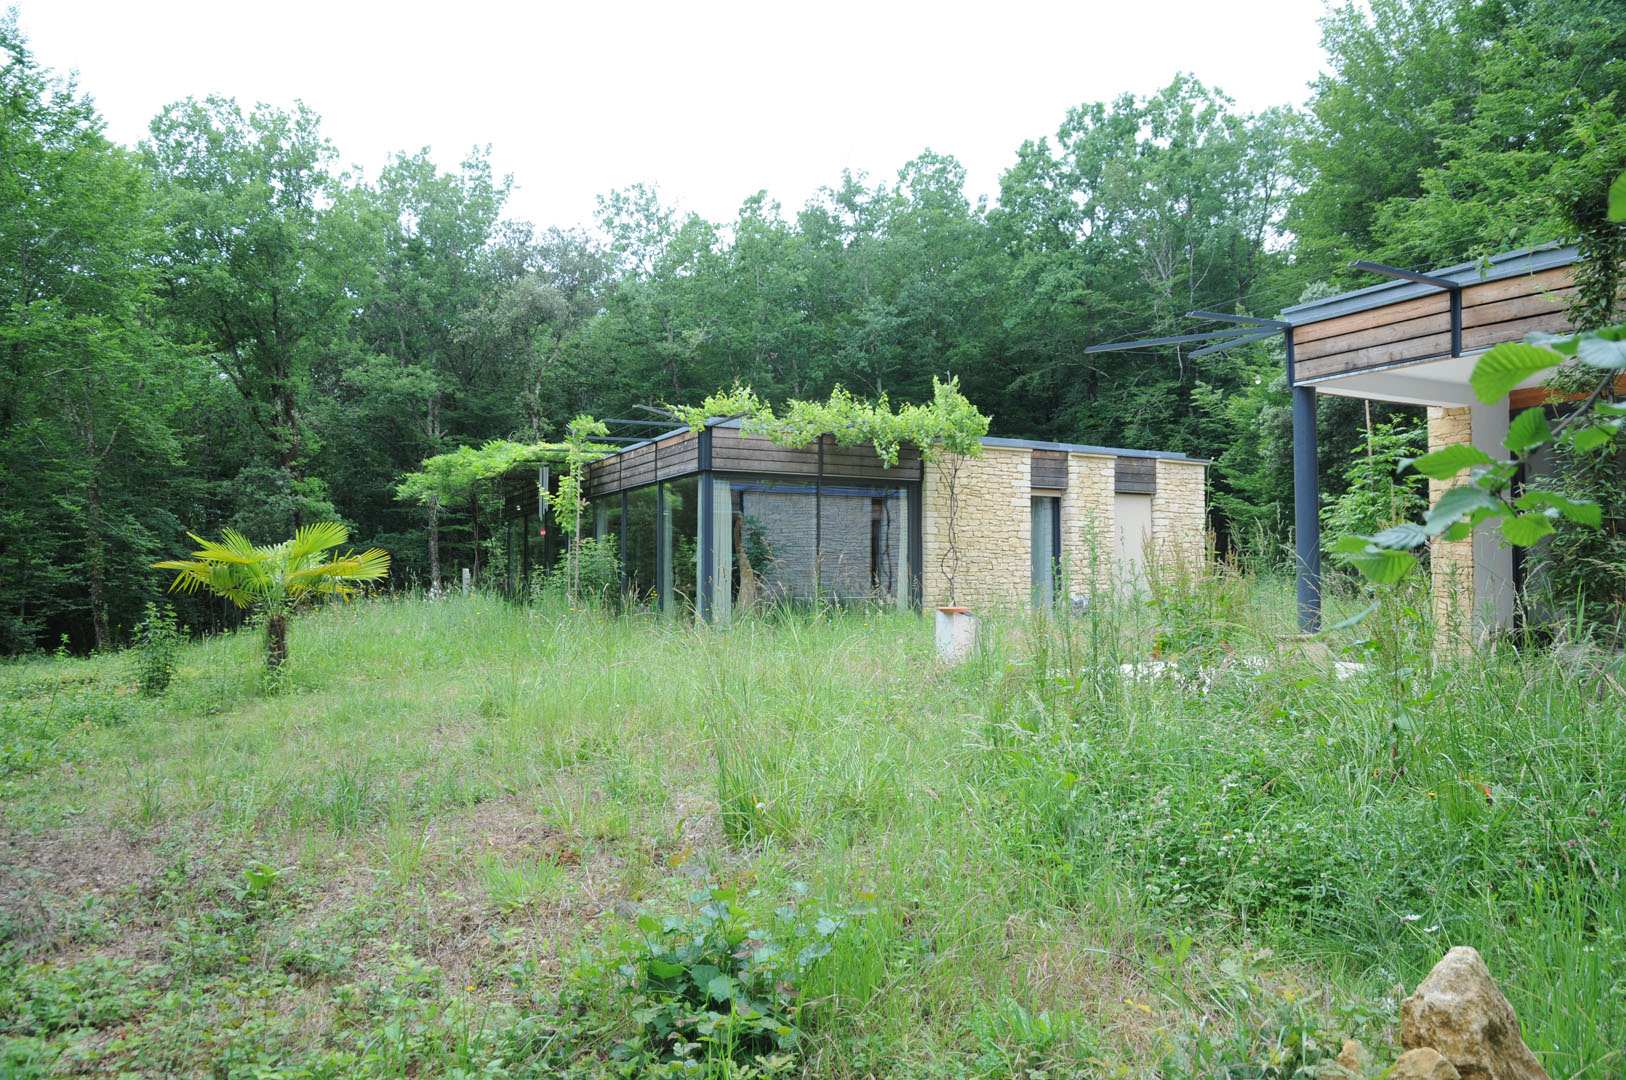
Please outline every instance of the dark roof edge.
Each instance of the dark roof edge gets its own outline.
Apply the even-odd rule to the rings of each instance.
[[[1212,463],[1204,459],[1191,458],[1182,452],[1141,450],[1090,445],[994,437],[984,437],[981,441],[986,446],[1002,448],[1031,449],[1084,453],[1099,456],[1107,456],[1164,459],[1204,465]]]
[[[1580,257],[1575,245],[1554,244],[1496,254],[1487,259],[1467,262],[1428,272],[1433,276],[1451,280],[1461,285],[1471,285],[1539,272],[1572,264]],[[1439,288],[1428,284],[1397,279],[1387,281],[1358,290],[1285,308],[1280,317],[1294,326],[1304,325],[1440,292]]]
[[[994,437],[984,437],[981,441],[986,446],[1005,448],[1050,450],[1090,454],[1094,455],[1175,460],[1197,464],[1211,464],[1209,460],[1191,458],[1182,452],[1142,450],[1091,445]],[[604,461],[636,448],[687,433],[687,428],[621,447],[616,452],[597,460]],[[705,424],[706,428],[720,427],[737,428],[743,426],[740,418],[711,418]]]

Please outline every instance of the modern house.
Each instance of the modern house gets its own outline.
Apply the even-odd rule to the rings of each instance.
[[[722,420],[632,444],[590,466],[585,484],[597,537],[615,537],[620,543],[625,592],[651,598],[670,615],[690,610],[713,622],[778,601],[881,601],[908,610],[953,602],[979,607],[1056,602],[1064,579],[1075,598],[1113,575],[1143,573],[1146,558],[1198,558],[1203,553],[1205,463],[1180,454],[992,438],[984,439],[981,457],[949,457],[926,463],[908,448],[888,467],[870,446],[841,447],[829,435],[804,448],[786,448],[744,431],[739,420]]]
[[[1533,331],[1559,333],[1573,329],[1564,302],[1574,291],[1575,247],[1550,247],[1512,252],[1423,274],[1366,264],[1356,264],[1395,279],[1378,285],[1285,309],[1278,324],[1286,336],[1288,376],[1294,400],[1295,519],[1298,538],[1300,625],[1313,630],[1318,622],[1320,585],[1315,403],[1318,393],[1426,406],[1430,450],[1467,442],[1501,459],[1512,413],[1538,404],[1562,408],[1541,385],[1543,374],[1524,381],[1503,403],[1480,404],[1468,385],[1477,357],[1498,343],[1521,340]],[[1521,573],[1520,552],[1503,545],[1494,528],[1481,528],[1470,540],[1434,543],[1431,556],[1435,607],[1441,623],[1479,633],[1511,624]],[[1437,498],[1446,485],[1432,482],[1431,498]],[[1538,472],[1544,465],[1539,457],[1528,464]]]

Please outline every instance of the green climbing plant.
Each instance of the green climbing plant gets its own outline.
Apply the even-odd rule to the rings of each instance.
[[[567,425],[566,439],[561,442],[518,443],[506,440],[491,440],[479,446],[467,446],[425,459],[420,470],[404,475],[396,488],[396,498],[426,506],[467,503],[474,529],[474,545],[477,561],[479,546],[479,497],[491,482],[505,474],[521,467],[545,464],[564,465],[567,471],[558,494],[547,497],[560,527],[574,537],[579,530],[580,505],[569,511],[572,498],[580,504],[579,477],[587,465],[615,451],[614,445],[592,442],[594,436],[607,435],[607,427],[588,416],[578,416]]]
[[[695,407],[667,406],[671,414],[696,431],[713,418],[740,418],[744,433],[764,436],[777,445],[801,449],[827,434],[843,447],[869,443],[887,466],[896,465],[901,448],[908,446],[918,451],[924,464],[941,463],[946,497],[946,544],[942,563],[951,605],[955,599],[959,557],[957,522],[959,474],[963,459],[980,457],[990,422],[960,391],[957,376],[943,381],[933,376],[933,398],[924,404],[905,404],[894,410],[885,395],[874,401],[858,398],[838,385],[825,401],[790,400],[777,411],[748,386],[738,385],[709,397]]]
[[[580,536],[582,512],[586,505],[582,484],[587,465],[603,456],[605,448],[590,441],[596,436],[601,437],[609,435],[607,426],[603,422],[581,413],[567,425],[563,461],[566,470],[555,491],[548,498],[556,523],[567,535],[566,588],[571,605],[575,606],[580,591],[582,558]]]

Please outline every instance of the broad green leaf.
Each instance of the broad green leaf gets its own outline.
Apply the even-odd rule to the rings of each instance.
[[[1373,538],[1355,535],[1347,535],[1339,538],[1333,546],[1333,552],[1339,554],[1355,554],[1364,553],[1374,542]]]
[[[1382,531],[1372,538],[1371,542],[1380,547],[1401,550],[1408,550],[1418,547],[1427,541],[1427,534],[1421,526],[1410,522],[1403,522]]]
[[[1608,218],[1614,222],[1626,222],[1626,172],[1623,173],[1613,181],[1608,191]]]
[[[1605,370],[1618,370],[1626,367],[1626,342],[1610,340],[1599,335],[1585,335],[1578,341],[1577,356],[1583,363],[1595,368]]]
[[[1496,345],[1484,354],[1476,364],[1469,382],[1480,402],[1491,404],[1500,400],[1521,382],[1533,375],[1559,364],[1563,358],[1551,350],[1521,342],[1510,342]]]
[[[648,914],[644,914],[638,918],[636,924],[640,930],[647,934],[654,935],[660,931],[660,922],[654,917]]]
[[[1597,413],[1606,416],[1626,416],[1626,403],[1600,402],[1595,404],[1594,408]]]
[[[1348,555],[1348,560],[1362,575],[1377,584],[1393,584],[1405,576],[1417,563],[1417,559],[1407,552],[1375,547],[1369,547],[1361,553]]]
[[[1597,503],[1589,500],[1573,500],[1559,494],[1542,489],[1530,489],[1514,503],[1520,510],[1532,510],[1542,507],[1550,513],[1562,514],[1566,519],[1582,524],[1597,527],[1601,525],[1601,508]]]
[[[1463,469],[1478,465],[1494,464],[1495,460],[1483,451],[1466,443],[1450,445],[1411,461],[1411,467],[1431,479],[1444,480],[1454,477]]]
[[[710,998],[719,1001],[727,1001],[732,999],[736,984],[734,979],[726,975],[719,975],[709,980],[706,989]]]
[[[1544,444],[1552,439],[1552,433],[1542,409],[1538,407],[1523,410],[1514,418],[1504,444],[1511,453],[1521,454],[1534,447]]]
[[[1501,523],[1502,533],[1509,543],[1519,547],[1528,547],[1555,530],[1545,514],[1533,513],[1504,518]]]
[[[1569,434],[1568,438],[1574,449],[1580,452],[1591,451],[1607,444],[1612,439],[1612,432],[1602,427],[1596,426],[1577,428]]]
[[[1474,485],[1469,484],[1456,487],[1446,491],[1432,509],[1425,515],[1424,530],[1431,535],[1437,535],[1466,516],[1483,514],[1487,516],[1507,512],[1506,505],[1486,491]]]
[[[1472,535],[1472,525],[1464,521],[1453,524],[1440,535],[1440,539],[1449,542],[1457,542],[1469,539]]]
[[[650,959],[649,968],[651,974],[660,979],[668,979],[675,978],[683,974],[684,969],[681,965],[654,959]]]

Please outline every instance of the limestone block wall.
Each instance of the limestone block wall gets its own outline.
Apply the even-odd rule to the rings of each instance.
[[[1206,467],[1203,463],[1176,459],[1157,459],[1156,464],[1156,487],[1152,501],[1152,538],[1155,557],[1161,565],[1173,567],[1195,567],[1206,555],[1206,532],[1207,528],[1205,487]]]
[[[1031,451],[1025,448],[985,447],[981,458],[944,456],[924,468],[922,517],[923,597],[926,609],[950,603],[949,475],[955,473],[955,527],[958,562],[952,599],[959,604],[976,608],[1028,602],[1031,584]]]
[[[1459,541],[1435,540],[1430,551],[1432,598],[1437,625],[1447,633],[1462,631],[1469,627],[1475,600],[1474,541],[1470,538]],[[1472,442],[1472,409],[1468,407],[1430,407],[1427,411],[1428,445],[1430,452],[1455,444]],[[1431,505],[1448,489],[1463,481],[1462,476],[1448,481],[1429,480],[1429,496]]]
[[[1074,599],[1109,585],[1113,571],[1113,542],[1115,523],[1115,475],[1116,461],[1114,457],[1074,453],[1069,455],[1069,486],[1062,499],[1062,552],[1068,572],[1070,597]]]
[[[1032,590],[1031,536],[1032,452],[1026,448],[988,446],[980,458],[944,459],[925,467],[922,510],[923,598],[927,609],[949,603],[950,548],[948,538],[949,474],[956,469],[958,561],[953,601],[974,608],[1029,604]],[[1062,547],[1071,599],[1109,585],[1114,572],[1116,457],[1074,452],[1068,458],[1067,487],[1060,497]],[[1151,535],[1162,560],[1191,564],[1205,556],[1205,464],[1158,458]]]

